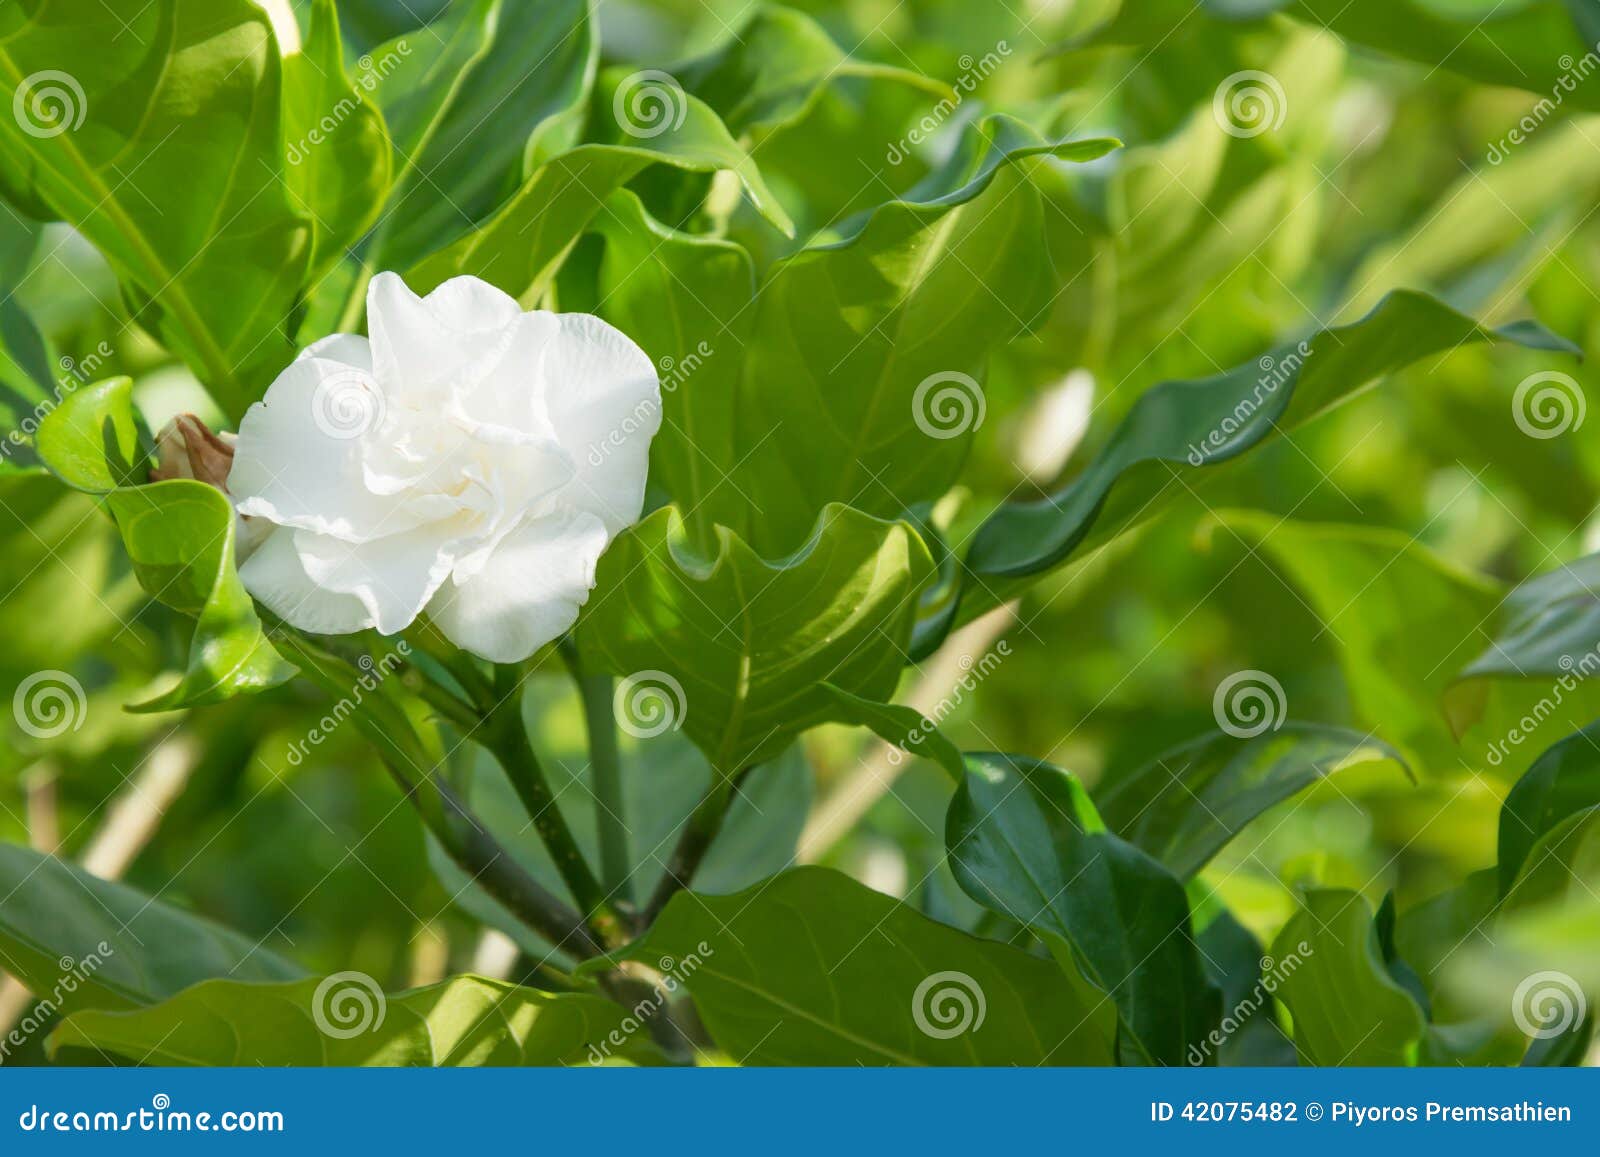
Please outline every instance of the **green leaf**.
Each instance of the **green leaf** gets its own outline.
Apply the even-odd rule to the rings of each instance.
[[[987,408],[981,382],[989,355],[1009,339],[1038,325],[1060,282],[1078,271],[1057,269],[1039,238],[1046,212],[1032,172],[1057,160],[1088,161],[1117,147],[1114,139],[1047,140],[1012,118],[994,117],[979,124],[945,171],[929,179],[928,190],[879,206],[834,242],[809,248],[782,262],[764,285],[738,404],[738,446],[760,448],[746,459],[744,489],[753,495],[747,530],[755,547],[769,553],[794,549],[826,504],[843,501],[880,517],[895,517],[919,502],[939,497],[954,481]]]
[[[595,98],[594,114],[606,139],[549,156],[532,171],[515,195],[477,231],[419,263],[405,278],[421,294],[449,278],[465,274],[477,276],[522,299],[535,299],[547,288],[554,271],[612,193],[655,163],[698,172],[724,170],[736,173],[755,207],[785,233],[792,233],[792,223],[760,177],[755,165],[711,110],[694,97],[646,74],[627,75],[614,71],[605,75]],[[629,120],[626,111],[634,100],[668,118],[659,124]]]
[[[960,782],[967,773],[962,755],[958,748],[940,732],[936,724],[911,707],[870,700],[852,694],[825,681],[820,686],[836,700],[839,721],[869,728],[882,739],[906,752],[924,756],[936,762]]]
[[[668,70],[683,86],[718,112],[732,134],[761,136],[803,118],[829,84],[844,77],[889,81],[922,90],[936,98],[954,99],[956,93],[947,85],[914,71],[861,60],[843,51],[813,18],[790,7],[761,7],[720,47]]]
[[[406,269],[486,221],[520,182],[524,157],[540,139],[557,151],[575,143],[576,115],[582,112],[592,84],[599,50],[589,0],[551,0],[537,5],[508,0],[470,0],[452,6],[427,29],[405,33],[372,49],[374,92],[394,132],[396,185],[366,260],[372,269]]]
[[[643,939],[626,950],[626,957],[656,966],[669,957],[714,1041],[735,1063],[760,1065],[1055,1065],[1112,1063],[1113,1010],[1097,994],[1069,981],[1055,965],[1000,942],[981,940],[928,919],[906,905],[825,868],[798,868],[732,897],[678,893]]]
[[[967,621],[1010,598],[1079,551],[1112,538],[1149,518],[1165,501],[1200,484],[1192,475],[1232,459],[1280,431],[1289,431],[1423,357],[1479,342],[1508,341],[1536,349],[1576,353],[1577,348],[1529,322],[1489,330],[1427,295],[1401,291],[1388,296],[1366,316],[1350,325],[1320,329],[1299,343],[1286,343],[1266,356],[1207,379],[1162,382],[1142,394],[1101,451],[1077,477],[1043,501],[1006,503],[979,529],[965,562],[971,575],[958,620]]]
[[[1279,981],[1277,993],[1292,1017],[1294,1043],[1303,1063],[1324,1066],[1399,1066],[1415,1064],[1425,1025],[1423,1015],[1413,998],[1394,980],[1385,964],[1370,909],[1357,893],[1341,889],[1314,889],[1304,895],[1302,908],[1279,933],[1270,952],[1281,968],[1292,956],[1298,964]]]
[[[0,9],[0,103],[31,110],[28,116],[0,118],[0,192],[32,217],[71,223],[106,256],[135,306],[138,319],[183,357],[235,418],[292,353],[286,327],[309,263],[312,226],[287,193],[280,57],[265,13],[249,0],[158,0],[123,14],[101,4],[87,9],[34,0],[19,0]]]
[[[0,909],[0,965],[40,997],[51,997],[65,1013],[88,1008],[125,1009],[154,1004],[199,981],[219,976],[241,981],[282,981],[303,975],[301,968],[269,951],[257,941],[123,885],[102,880],[53,856],[0,842],[0,893],[7,897]]]
[[[1499,822],[1498,869],[1501,894],[1508,894],[1536,844],[1559,824],[1577,814],[1600,805],[1600,722],[1596,722],[1559,742],[1541,754],[1508,793],[1502,805]]]
[[[621,189],[606,202],[593,227],[605,241],[598,274],[598,313],[636,341],[657,364],[662,384],[662,424],[650,447],[651,477],[678,505],[697,544],[711,542],[717,512],[742,502],[730,479],[740,452],[733,441],[735,396],[753,320],[754,273],[748,253],[732,242],[670,229],[650,216],[635,193]]]
[[[1504,598],[1493,642],[1459,672],[1462,680],[1481,678],[1587,677],[1600,669],[1600,656],[1595,653],[1600,630],[1600,554],[1590,554],[1515,586]]]
[[[374,74],[363,74],[363,87],[359,91],[346,75],[337,15],[333,0],[314,0],[303,49],[283,61],[284,129],[288,143],[286,176],[293,201],[314,222],[310,277],[340,258],[376,218],[390,186],[391,146],[378,106],[368,101],[366,89],[381,82]]]
[[[148,457],[132,402],[132,378],[118,377],[73,391],[41,419],[35,441],[36,452],[43,463],[68,486],[93,493],[103,493],[120,486],[136,485],[148,477]]]
[[[1220,1018],[1220,994],[1206,977],[1194,940],[1187,897],[1179,880],[1139,849],[1106,831],[1088,796],[1070,772],[1024,757],[986,753],[966,755],[967,773],[950,806],[945,828],[951,868],[962,889],[979,904],[1032,928],[1044,939],[1068,974],[1077,969],[1115,1001],[1131,1048],[1145,1063],[1179,1065]]]
[[[932,574],[932,562],[919,539],[906,524],[882,522],[845,506],[825,510],[811,539],[796,553],[774,562],[761,558],[732,532],[720,527],[716,553],[703,555],[690,544],[681,515],[669,506],[620,535],[601,558],[594,592],[577,625],[579,644],[594,667],[671,693],[672,726],[682,728],[724,776],[771,757],[807,728],[839,717],[838,699],[820,686],[825,681],[868,699],[885,700],[894,690],[915,611],[917,592]]]
[[[1268,809],[1342,769],[1372,761],[1393,760],[1409,775],[1404,759],[1389,746],[1363,733],[1326,725],[1290,722],[1256,736],[1238,737],[1219,732],[1200,737],[1161,754],[1129,775],[1109,777],[1110,787],[1095,800],[1107,826],[1166,865],[1179,879],[1190,879],[1247,824]]]
[[[218,979],[197,984],[158,1006],[129,1012],[86,1011],[69,1016],[53,1033],[48,1043],[53,1059],[81,1061],[109,1053],[141,1065],[196,1066],[430,1066],[581,1065],[616,1054],[642,1055],[622,1026],[628,1010],[601,996],[543,992],[469,974],[389,997],[367,975],[350,972],[284,984],[250,984]],[[612,1033],[625,1047],[606,1046]]]
[[[153,597],[197,619],[186,671],[177,687],[129,709],[137,711],[164,711],[217,702],[272,687],[292,677],[294,670],[267,641],[252,601],[238,577],[235,562],[236,516],[225,494],[203,483],[180,479],[114,491],[106,498],[141,584]]]

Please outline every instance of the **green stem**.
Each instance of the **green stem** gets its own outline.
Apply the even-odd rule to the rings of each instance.
[[[628,898],[629,878],[632,866],[621,771],[621,761],[612,703],[614,682],[606,673],[586,673],[576,648],[567,638],[559,646],[582,698],[593,778],[592,787],[597,803],[596,821],[600,852],[600,869],[602,881],[611,894]]]
[[[497,667],[496,692],[499,697],[487,714],[481,734],[485,745],[495,754],[551,856],[557,871],[604,944],[619,946],[626,940],[626,926],[588,865],[558,805],[531,744],[523,722],[517,668],[510,666]]]
[[[732,777],[718,777],[689,818],[676,846],[670,856],[663,875],[645,907],[641,919],[642,926],[648,928],[660,914],[672,896],[688,887],[719,832],[731,805],[735,789],[751,769],[745,768]]]

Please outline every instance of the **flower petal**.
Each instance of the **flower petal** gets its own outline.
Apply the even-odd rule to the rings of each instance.
[[[446,385],[460,386],[478,378],[499,361],[522,313],[515,300],[487,283],[473,277],[455,277],[435,288],[425,299],[414,294],[397,274],[383,271],[373,278],[368,291],[368,320],[376,378],[396,393],[395,404],[420,403]]]
[[[353,543],[305,530],[295,532],[295,547],[306,575],[322,589],[356,598],[380,633],[391,636],[409,626],[449,574],[454,558],[451,546],[460,529],[450,521],[443,521],[362,543]]]
[[[368,433],[363,424],[376,428],[384,402],[370,376],[342,362],[305,357],[290,364],[270,387],[263,401],[252,405],[241,422],[228,487],[240,513],[353,541],[362,541],[407,529],[453,512],[459,505],[444,494],[426,494],[399,503],[395,498],[372,493],[364,478],[362,445]]]
[[[317,634],[344,634],[362,630],[374,626],[374,620],[360,600],[350,595],[323,590],[306,573],[294,545],[295,530],[280,529],[270,532],[239,566],[239,576],[249,593],[294,627]]]
[[[597,515],[612,535],[636,521],[642,509],[650,441],[662,422],[660,388],[654,364],[634,342],[601,319],[585,314],[558,314],[559,330],[546,350],[542,373],[544,398],[549,419],[559,439],[575,461],[577,474],[561,496],[573,506]]]
[[[311,358],[320,358],[327,361],[335,361],[371,373],[374,367],[370,342],[365,336],[336,333],[319,339],[308,346],[297,356],[297,360]]]
[[[479,572],[465,583],[445,582],[428,608],[431,619],[454,644],[494,662],[518,662],[571,628],[593,585],[596,562],[610,539],[603,523],[591,513],[574,512],[529,519],[505,538]]]

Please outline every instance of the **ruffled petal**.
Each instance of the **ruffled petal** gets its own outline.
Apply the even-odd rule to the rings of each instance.
[[[460,531],[448,522],[437,523],[362,543],[353,543],[307,531],[295,531],[295,548],[307,576],[321,588],[357,599],[380,634],[391,635],[408,627],[439,588],[453,565],[452,543]]]
[[[439,390],[469,385],[498,363],[522,313],[514,299],[477,278],[456,277],[435,288],[425,299],[414,294],[397,274],[385,272],[374,277],[368,289],[368,325],[371,338],[374,369],[378,380],[396,392],[396,405],[440,403]]]
[[[503,540],[475,576],[463,583],[445,582],[427,609],[432,620],[452,643],[493,662],[518,662],[571,628],[593,585],[596,563],[610,538],[603,523],[591,513],[572,512],[527,520]]]
[[[295,627],[315,634],[347,634],[374,626],[374,620],[360,600],[353,596],[322,589],[306,573],[294,545],[295,530],[279,529],[269,533],[255,547],[239,567],[239,575],[247,591],[277,615]]]
[[[251,405],[241,422],[228,486],[240,513],[356,542],[406,530],[456,511],[459,504],[445,494],[427,494],[400,500],[371,492],[362,470],[364,440],[376,435],[385,401],[370,375],[345,363],[305,357],[290,364],[270,387],[263,401]]]
[[[371,373],[373,369],[372,349],[368,338],[360,335],[336,333],[321,338],[309,345],[297,356],[297,360],[313,358],[337,362]]]
[[[560,328],[546,349],[542,371],[542,391],[549,419],[560,442],[576,463],[576,475],[561,496],[575,508],[597,515],[612,535],[636,521],[642,509],[648,463],[649,445],[662,420],[659,382],[653,363],[635,343],[600,318],[584,314],[555,315]]]

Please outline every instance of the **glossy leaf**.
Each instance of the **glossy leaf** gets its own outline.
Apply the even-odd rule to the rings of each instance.
[[[840,721],[869,728],[883,740],[909,753],[925,756],[937,763],[960,782],[965,776],[966,772],[961,752],[939,730],[936,724],[910,707],[865,699],[826,682],[821,685],[835,699]]]
[[[1064,976],[1055,965],[1000,942],[982,940],[928,919],[906,905],[827,869],[799,867],[736,896],[677,895],[645,938],[627,950],[627,957],[655,966],[669,956],[717,1046],[738,1064],[860,1065],[1111,1064],[1114,1011],[1097,994]]]
[[[119,377],[72,391],[40,421],[35,441],[36,452],[43,463],[68,486],[93,493],[103,493],[119,486],[137,485],[148,476],[148,456],[132,401],[132,379]]]
[[[367,97],[366,85],[376,86],[379,80],[363,75],[364,86],[358,89],[346,75],[337,14],[333,0],[314,0],[303,50],[283,60],[284,129],[288,142],[286,178],[293,202],[314,222],[311,274],[338,260],[376,218],[389,189],[392,150],[380,111]]]
[[[1500,809],[1498,867],[1501,894],[1508,892],[1529,859],[1530,850],[1557,825],[1582,812],[1600,805],[1600,723],[1595,723],[1562,740],[1540,755],[1507,795]]]
[[[1303,1062],[1321,1066],[1414,1065],[1425,1026],[1423,1014],[1414,1000],[1388,972],[1374,926],[1372,912],[1357,893],[1338,889],[1315,889],[1303,896],[1303,907],[1276,937],[1270,954],[1281,964],[1292,956],[1298,963],[1279,982],[1277,993],[1292,1017],[1294,1043]]]
[[[312,250],[310,218],[287,193],[280,56],[264,11],[246,0],[160,0],[121,13],[101,4],[89,10],[36,0],[19,0],[0,9],[0,101],[33,109],[32,117],[0,117],[0,192],[34,218],[67,220],[110,261],[143,323],[186,360],[225,407],[237,415],[291,355],[285,324],[295,304]]]
[[[123,885],[101,880],[63,860],[12,844],[0,843],[0,893],[7,898],[0,910],[0,965],[40,996],[53,995],[65,1013],[88,1008],[125,1009],[155,1004],[202,980],[223,976],[238,981],[286,981],[304,972],[257,941]]]
[[[626,1042],[623,1021],[629,1010],[600,996],[546,992],[468,975],[390,997],[362,973],[340,973],[320,980],[311,978],[284,984],[249,984],[221,979],[203,982],[154,1007],[128,1012],[90,1011],[67,1017],[50,1037],[50,1050],[57,1059],[106,1060],[105,1053],[139,1065],[188,1066],[432,1066],[581,1065],[616,1054],[642,1055],[636,1042],[623,1048],[607,1047],[610,1033]]]
[[[1280,430],[1288,431],[1423,357],[1476,342],[1507,341],[1538,349],[1576,353],[1576,348],[1530,322],[1490,330],[1427,295],[1399,291],[1387,297],[1365,317],[1349,325],[1318,330],[1300,343],[1287,343],[1267,355],[1275,369],[1266,375],[1256,360],[1203,380],[1162,382],[1143,393],[1101,451],[1078,476],[1043,502],[1004,504],[978,531],[965,563],[982,585],[969,588],[959,617],[963,622],[1004,601],[1082,549],[1110,539],[1151,516],[1164,498],[1189,493],[1200,481],[1189,476],[1238,456]]]
[[[236,516],[226,496],[214,488],[192,480],[172,480],[114,491],[106,498],[141,583],[153,597],[197,619],[186,671],[176,687],[129,709],[140,711],[164,711],[210,703],[276,686],[295,673],[267,640],[251,599],[238,578],[235,562]]]
[[[975,901],[1034,930],[1047,942],[1067,973],[1077,968],[1115,1002],[1135,1055],[1150,1064],[1183,1064],[1189,1049],[1214,1027],[1220,1015],[1220,996],[1206,976],[1194,941],[1187,898],[1179,880],[1138,848],[1107,832],[1087,794],[1069,772],[1023,757],[986,753],[966,755],[967,773],[950,806],[945,829],[950,864],[960,886]]]
[[[1327,725],[1290,722],[1254,737],[1237,737],[1219,732],[1197,738],[1158,756],[1129,775],[1112,778],[1110,788],[1095,799],[1107,826],[1166,865],[1179,879],[1191,878],[1250,821],[1275,805],[1347,767],[1378,760],[1394,761],[1410,774],[1398,752],[1368,735]]]
[[[883,204],[834,242],[806,249],[781,263],[764,284],[737,409],[739,447],[757,447],[740,472],[758,510],[747,514],[752,543],[767,553],[790,550],[803,539],[822,507],[843,501],[880,517],[895,517],[917,503],[938,497],[953,483],[988,407],[981,387],[989,354],[1003,342],[1036,326],[1059,283],[1077,271],[1056,269],[1039,240],[1045,209],[1030,173],[1054,160],[1089,161],[1116,147],[1114,139],[1046,140],[1018,121],[999,116],[981,123],[945,171],[930,178],[927,191]]]
[[[882,522],[845,506],[825,511],[810,541],[794,554],[774,562],[761,558],[732,532],[721,528],[715,554],[701,554],[692,546],[676,508],[664,508],[618,537],[601,559],[594,592],[577,626],[580,645],[597,669],[634,679],[640,689],[669,692],[671,718],[700,748],[718,772],[727,775],[771,757],[809,727],[838,717],[838,701],[818,684],[830,682],[855,695],[883,701],[893,692],[909,636],[918,591],[933,571],[926,549],[906,524]]]

